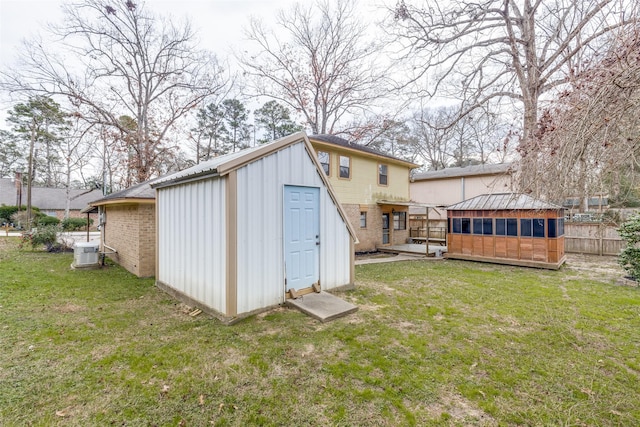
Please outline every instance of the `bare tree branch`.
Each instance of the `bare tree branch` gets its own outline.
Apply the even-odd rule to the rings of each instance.
[[[166,146],[167,135],[182,118],[208,98],[220,92],[228,81],[215,57],[196,48],[195,35],[187,22],[180,26],[155,16],[144,8],[142,3],[100,0],[83,0],[76,3],[68,3],[63,6],[65,17],[63,22],[49,29],[56,38],[52,46],[46,46],[40,41],[35,40],[26,44],[22,52],[22,63],[19,69],[0,74],[2,88],[16,94],[43,94],[67,100],[86,122],[110,127],[118,130],[136,155],[128,166],[136,170],[134,183],[150,179],[155,163],[167,154],[176,150],[176,146]],[[135,126],[123,126],[122,116],[132,117]],[[51,52],[70,52],[65,57]]]

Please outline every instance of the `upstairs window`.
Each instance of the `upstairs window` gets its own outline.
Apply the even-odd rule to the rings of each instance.
[[[318,151],[317,153],[319,162],[321,165],[326,175],[329,176],[330,174],[330,153],[322,151]]]
[[[350,177],[350,157],[340,155],[342,156],[339,156],[340,169],[340,173],[339,174],[340,178],[349,179]]]
[[[379,185],[384,185],[385,187],[388,183],[388,166],[385,164],[381,164],[378,166],[379,172],[379,179],[378,181]]]

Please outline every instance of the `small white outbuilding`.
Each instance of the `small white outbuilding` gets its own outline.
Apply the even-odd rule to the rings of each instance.
[[[229,321],[282,304],[291,295],[290,289],[303,293],[315,284],[326,290],[351,287],[354,281],[354,253],[355,233],[324,174],[306,134],[301,132],[267,144],[219,157],[156,181],[151,186],[156,189],[157,223],[157,256],[156,277],[157,285],[176,297]]]

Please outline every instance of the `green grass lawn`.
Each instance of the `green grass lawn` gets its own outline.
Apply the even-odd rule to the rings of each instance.
[[[558,272],[453,261],[415,261],[357,266],[355,290],[341,295],[361,308],[356,314],[324,325],[291,309],[278,309],[226,327],[208,316],[189,317],[188,309],[154,287],[153,280],[136,278],[115,265],[96,271],[71,271],[72,255],[17,250],[15,239],[0,238],[0,426],[76,425],[161,426],[332,425],[355,426],[443,425],[638,426],[640,422],[640,289],[616,285],[614,279],[590,270],[564,269]]]

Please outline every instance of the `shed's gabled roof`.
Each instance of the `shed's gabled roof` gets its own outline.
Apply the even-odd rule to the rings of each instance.
[[[224,176],[231,172],[260,159],[295,144],[303,143],[310,159],[313,163],[320,178],[326,187],[329,195],[343,220],[354,242],[358,243],[357,235],[336,195],[319,162],[312,146],[305,132],[299,132],[266,144],[217,157],[209,161],[204,162],[176,173],[159,178],[150,184],[152,189],[167,187],[195,180],[218,176]]]
[[[474,197],[447,207],[447,210],[547,210],[551,209],[554,210],[563,209],[561,206],[537,199],[525,194],[511,193],[499,193],[497,194],[485,194]]]
[[[418,168],[420,165],[395,157],[372,148],[365,146],[351,143],[345,139],[334,135],[322,134],[314,135],[308,137],[313,142],[326,143],[324,144],[334,145],[350,150],[358,151],[375,157],[382,158],[401,164],[410,168]]]
[[[456,167],[418,173],[413,176],[414,181],[441,179],[463,177],[471,176],[492,175],[506,174],[512,172],[512,163],[502,163],[500,164],[488,164],[463,167]]]
[[[155,200],[155,190],[151,188],[151,184],[159,180],[164,177],[159,177],[140,183],[128,188],[108,195],[100,199],[91,202],[91,205],[95,206],[124,201],[129,200]]]
[[[163,177],[152,183],[151,188],[162,187],[197,178],[201,176],[224,175],[253,161],[277,151],[302,140],[308,140],[305,132],[299,132],[270,143],[223,155],[193,166],[176,173]]]

